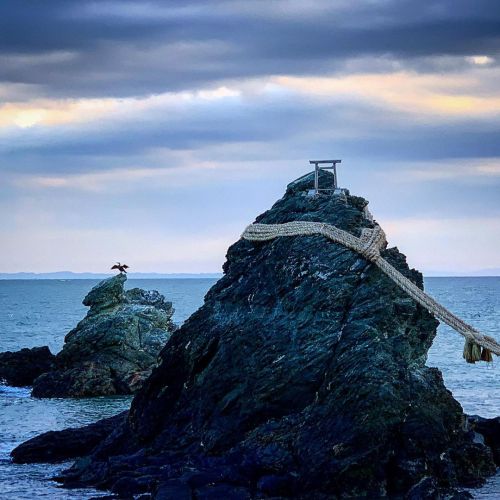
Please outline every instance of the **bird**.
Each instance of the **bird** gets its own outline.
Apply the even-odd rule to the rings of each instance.
[[[120,264],[122,263],[118,262],[110,268],[113,269],[111,270],[116,269],[120,271],[120,273],[127,273],[126,269],[130,267],[129,266],[125,264]]]

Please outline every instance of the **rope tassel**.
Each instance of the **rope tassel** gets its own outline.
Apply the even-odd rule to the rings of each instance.
[[[482,354],[481,347],[472,340],[468,338],[465,341],[463,356],[467,363],[474,363],[482,360]],[[486,348],[485,351],[490,352]],[[490,355],[491,358],[491,352]]]
[[[483,348],[481,354],[481,360],[487,362],[493,362],[493,357],[491,351],[485,348]]]
[[[482,348],[481,356],[481,360],[487,362],[493,362],[493,358],[491,350],[485,347]],[[496,342],[494,341],[496,340],[491,337],[487,336],[485,336],[485,340],[486,339],[490,342]]]
[[[385,235],[381,227],[375,223],[373,228],[363,228],[359,238],[330,224],[308,221],[293,221],[288,223],[278,224],[252,224],[246,228],[242,235],[245,240],[262,242],[271,240],[278,237],[321,235],[352,250],[357,252],[369,261],[373,263],[410,297],[440,320],[447,324],[466,339],[463,354],[464,359],[469,363],[480,361],[492,362],[493,354],[500,356],[500,343],[491,337],[484,335],[452,313],[428,295],[381,257],[380,252],[386,245]]]

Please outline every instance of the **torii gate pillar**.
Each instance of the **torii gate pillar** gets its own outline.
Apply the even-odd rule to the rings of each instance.
[[[340,160],[310,160],[309,163],[315,165],[314,190],[316,195],[321,191],[334,191],[338,189],[337,174],[336,165],[342,161]],[[319,170],[333,170],[333,188],[319,188]]]

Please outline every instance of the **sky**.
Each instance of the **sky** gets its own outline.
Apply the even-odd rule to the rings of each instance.
[[[340,158],[339,185],[369,200],[372,213],[386,231],[390,245],[406,253],[410,265],[428,274],[500,274],[500,1],[443,0],[418,2],[405,0],[262,0],[140,2],[69,0],[51,1],[1,0],[0,11],[0,272],[105,271],[118,259],[138,272],[218,272],[230,244],[238,239],[245,226],[282,196],[287,184],[309,170],[308,159]]]

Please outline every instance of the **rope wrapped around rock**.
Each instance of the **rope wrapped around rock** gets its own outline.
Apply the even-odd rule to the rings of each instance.
[[[359,238],[330,224],[304,221],[295,221],[282,224],[250,224],[242,234],[242,238],[251,241],[266,241],[285,236],[321,235],[360,254],[366,259],[379,267],[387,276],[413,299],[436,317],[451,327],[465,338],[464,357],[467,362],[473,363],[480,360],[489,362],[493,361],[491,352],[500,357],[500,344],[494,339],[481,333],[456,316],[428,295],[381,257],[380,252],[387,244],[385,234],[381,227],[375,223],[374,228],[363,228]]]

